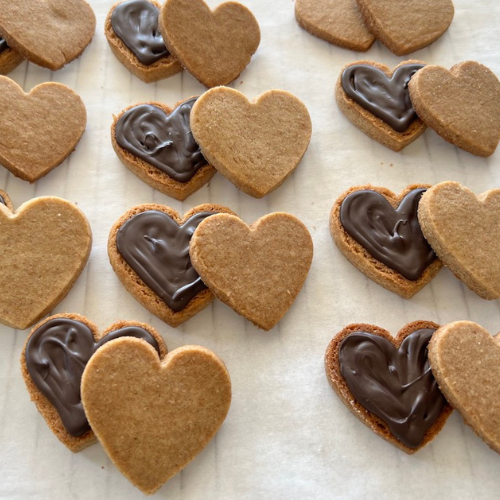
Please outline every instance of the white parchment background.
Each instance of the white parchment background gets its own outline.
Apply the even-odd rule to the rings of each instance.
[[[276,191],[260,201],[245,195],[217,173],[211,183],[182,203],[150,189],[118,161],[109,142],[112,114],[135,102],[154,100],[173,106],[177,101],[203,92],[205,88],[186,72],[155,84],[146,84],[131,75],[113,56],[103,34],[104,17],[114,1],[90,0],[98,18],[95,38],[80,59],[55,73],[25,62],[9,75],[27,91],[45,81],[63,82],[82,96],[88,111],[88,124],[83,139],[69,159],[33,186],[0,169],[0,187],[9,193],[16,207],[35,196],[57,195],[77,203],[90,220],[95,239],[89,263],[69,295],[53,312],[81,312],[102,328],[120,319],[149,322],[161,332],[170,350],[185,344],[200,344],[214,350],[226,363],[233,381],[233,400],[229,415],[215,439],[192,463],[165,485],[155,496],[174,500],[293,499],[417,499],[424,498],[481,499],[498,498],[500,487],[500,456],[490,450],[454,413],[436,440],[415,455],[409,457],[370,432],[343,405],[327,383],[323,366],[324,351],[331,338],[349,322],[374,323],[395,333],[409,321],[420,319],[441,323],[470,318],[494,333],[500,330],[500,301],[483,301],[445,270],[409,302],[379,287],[353,268],[333,245],[328,228],[329,211],[337,196],[350,186],[371,183],[400,192],[408,183],[433,183],[455,179],[478,193],[500,185],[500,150],[488,159],[474,157],[443,141],[431,130],[401,153],[392,152],[362,134],[339,112],[334,99],[334,85],[343,64],[367,58],[392,67],[402,61],[377,42],[365,55],[344,50],[317,39],[299,28],[293,17],[293,0],[243,0],[259,21],[263,38],[255,57],[233,86],[251,98],[271,88],[290,91],[306,103],[314,123],[310,148],[294,174]],[[182,213],[204,201],[228,205],[249,223],[268,212],[285,211],[295,214],[307,225],[313,237],[315,254],[309,277],[294,305],[274,330],[263,333],[218,301],[178,329],[170,328],[144,309],[123,289],[109,264],[105,248],[112,223],[132,205],[151,202],[167,204]],[[57,441],[31,402],[20,375],[19,357],[28,332],[0,327],[0,499],[139,499],[143,496],[114,468],[98,444],[74,456]],[[456,11],[452,25],[440,40],[410,57],[448,67],[467,59],[479,60],[500,76],[500,3],[496,0],[454,0]]]

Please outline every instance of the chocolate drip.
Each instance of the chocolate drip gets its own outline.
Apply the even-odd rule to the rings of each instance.
[[[421,64],[407,64],[397,68],[390,80],[384,72],[374,66],[366,65],[353,65],[346,68],[343,72],[341,78],[342,87],[348,96],[365,109],[382,120],[399,133],[407,130],[411,124],[417,117],[410,100],[408,89],[408,84],[412,76],[420,69],[425,66]]]
[[[1,53],[7,49],[9,48],[6,41],[3,37],[0,37],[0,53]]]
[[[373,257],[410,280],[416,280],[420,278],[425,270],[435,259],[436,255],[422,234],[417,215],[418,204],[422,195],[427,189],[414,189],[404,197],[397,209],[393,208],[384,196],[374,191],[366,190],[356,191],[348,195],[341,204],[340,213],[340,220],[346,232],[369,252]]]
[[[166,303],[169,308],[176,312],[183,310],[194,297],[206,287],[192,266],[189,255],[189,244],[194,231],[204,219],[215,214],[211,212],[201,212],[194,215],[180,227],[167,213],[152,210],[143,212],[136,215],[123,224],[117,232],[116,241],[118,252],[144,282],[149,287]]]
[[[405,445],[411,448],[418,447],[422,442],[427,431],[438,418],[446,403],[445,399],[439,389],[430,367],[427,355],[427,346],[435,329],[420,329],[406,337],[398,350],[389,340],[380,336],[364,332],[356,332],[349,335],[342,341],[339,351],[340,371],[354,397],[363,407],[383,420],[388,426],[392,434]]]
[[[48,321],[35,331],[30,338],[26,348],[25,356],[27,368],[35,385],[57,410],[68,433],[75,437],[80,437],[90,429],[82,406],[80,390],[81,378],[86,365],[90,358],[97,349],[109,341],[122,337],[133,337],[145,340],[150,344],[160,353],[157,341],[148,331],[136,326],[125,327],[109,333],[96,343],[90,328],[84,323],[68,318],[55,318]]]
[[[161,59],[170,55],[165,45],[161,34],[158,28],[158,21],[159,11],[157,7],[149,1],[143,0],[129,0],[118,5],[115,9],[111,17],[111,23],[113,31],[134,54],[142,64],[149,66]]]
[[[198,145],[193,138],[190,126],[190,116],[191,110],[197,98],[192,98],[179,105],[168,117],[163,110],[153,105],[143,104],[132,108],[125,112],[116,123],[115,131],[116,141],[122,148],[159,169],[178,182],[188,182],[202,166],[207,164]]]

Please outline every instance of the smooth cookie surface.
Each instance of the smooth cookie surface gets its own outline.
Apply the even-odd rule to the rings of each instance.
[[[177,349],[161,359],[153,348],[143,340],[131,338],[121,338],[102,346],[89,361],[83,374],[81,388],[83,405],[90,424],[104,449],[118,469],[136,486],[146,494],[153,494],[165,482],[187,465],[209,442],[222,424],[229,409],[231,398],[231,384],[229,375],[222,361],[212,352],[200,346],[186,346]]]
[[[278,188],[298,165],[308,147],[312,132],[312,123],[307,109],[301,101],[290,93],[279,90],[267,91],[250,101],[241,93],[231,88],[219,87],[205,93],[196,101],[191,114],[191,128],[194,136],[208,162],[240,189],[253,197],[260,198]]]
[[[221,3],[213,12],[203,0],[167,0],[161,10],[159,21],[160,29],[168,49],[194,77],[207,87],[213,87],[219,85],[227,85],[237,78],[249,63],[260,42],[260,28],[253,14],[242,4],[235,2]]]
[[[73,152],[85,129],[87,119],[86,108],[81,98],[67,86],[59,83],[44,83],[35,87],[27,94],[13,81],[6,77],[0,75],[0,106],[2,110],[0,117],[0,163],[18,177],[33,182],[45,175],[61,163]]]
[[[435,185],[423,195],[419,205],[418,216],[423,233],[438,256],[447,267],[472,290],[485,299],[495,299],[500,297],[500,261],[497,257],[500,253],[500,189],[492,189],[476,197],[472,191],[456,182],[449,181]]]
[[[263,217],[249,226],[235,215],[221,214],[208,218],[199,225],[193,236],[190,246],[190,253],[192,264],[201,277],[203,281],[218,298],[260,328],[268,331],[277,324],[293,303],[307,276],[312,261],[313,245],[311,237],[306,227],[294,216],[284,213],[273,213]]]

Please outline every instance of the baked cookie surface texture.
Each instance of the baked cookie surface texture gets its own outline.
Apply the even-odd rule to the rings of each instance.
[[[132,73],[147,83],[169,77],[182,71],[182,65],[168,52],[158,27],[158,18],[161,5],[157,2],[146,0],[127,0],[127,1],[115,4],[109,12],[105,22],[105,34],[111,49],[119,61]]]
[[[0,275],[0,322],[13,328],[24,329],[32,325],[45,315],[65,297],[85,266],[90,253],[92,238],[90,226],[83,212],[70,202],[57,197],[39,197],[26,202],[14,213],[4,206],[0,204]]]
[[[306,107],[298,98],[287,92],[279,90],[269,90],[250,101],[241,93],[228,87],[219,87],[208,91],[199,98],[193,107],[190,120],[193,134],[208,162],[240,189],[253,197],[260,198],[278,188],[295,169],[305,153],[309,144],[312,132],[311,118]]]
[[[220,85],[227,85],[237,78],[249,63],[252,56],[256,51],[260,42],[260,29],[256,19],[247,7],[233,1],[220,4],[213,12],[203,0],[167,0],[162,7],[159,19],[159,26],[165,42],[170,52],[179,60],[183,67],[206,87],[212,87]]]
[[[396,0],[356,0],[364,21],[373,35],[395,54],[399,56],[408,54],[429,45],[439,38],[448,28],[452,21],[454,14],[454,7],[451,0],[408,0],[402,1]]]
[[[5,75],[14,69],[24,60],[23,56],[13,49],[9,47],[5,39],[0,36],[0,75]]]
[[[416,321],[405,326],[395,338],[388,332],[376,326],[367,324],[355,324],[349,325],[333,338],[326,351],[325,360],[326,375],[333,388],[342,401],[358,418],[374,432],[395,446],[410,454],[420,449],[433,439],[443,426],[451,411],[433,376],[427,355],[427,347],[430,339],[439,325],[425,321]]]
[[[0,33],[10,46],[31,62],[52,70],[58,70],[68,63],[80,56],[91,41],[95,31],[96,23],[95,15],[89,4],[83,0],[42,0],[22,1],[0,0]]]
[[[279,322],[296,298],[307,276],[313,256],[313,243],[310,235],[303,223],[290,214],[277,212],[262,217],[249,226],[236,216],[227,214],[218,214],[204,220],[195,231],[190,246],[190,255],[193,266],[203,281],[220,300],[261,329],[270,330]]]
[[[95,325],[85,318],[76,314],[62,314],[49,317],[33,329],[25,344],[21,357],[21,371],[31,398],[51,429],[61,442],[74,452],[78,452],[97,441],[91,430],[82,406],[80,388],[83,371],[88,361],[98,348],[110,341],[125,336],[143,339],[154,347],[160,356],[166,355],[166,347],[160,335],[150,325],[134,322],[119,322],[100,333]]]
[[[184,346],[173,351],[162,359],[151,345],[140,339],[123,337],[108,343],[97,350],[88,363],[82,377],[81,393],[84,409],[90,424],[103,448],[120,471],[136,486],[146,494],[153,494],[169,479],[187,465],[210,441],[225,419],[231,402],[231,382],[225,365],[214,353],[200,346]]]
[[[0,163],[17,177],[30,182],[34,182],[62,163],[74,150],[85,130],[87,118],[86,108],[81,98],[67,86],[55,82],[43,83],[35,87],[27,94],[12,80],[4,76],[0,76],[0,107],[3,111],[0,115]]]
[[[351,188],[340,196],[332,208],[330,216],[330,230],[335,243],[344,256],[357,268],[371,279],[390,291],[398,294],[404,298],[410,298],[431,280],[441,268],[442,264],[425,238],[420,227],[417,212],[421,197],[429,186],[423,185],[410,185],[398,196],[388,189],[366,185]]]
[[[424,123],[434,130],[445,140],[474,155],[486,157],[493,154],[500,140],[500,82],[496,76],[489,68],[475,61],[465,61],[454,66],[449,70],[439,66],[428,66],[416,74],[409,84],[410,98],[417,113]]]
[[[424,235],[440,259],[457,277],[482,298],[492,300],[500,297],[500,261],[497,257],[500,253],[500,189],[496,188],[476,196],[472,191],[456,182],[447,181],[433,186],[423,195],[419,205],[418,218]]]

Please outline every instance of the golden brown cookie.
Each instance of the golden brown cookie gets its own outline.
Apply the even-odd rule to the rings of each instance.
[[[341,47],[357,51],[365,51],[369,49],[375,40],[363,21],[357,5],[356,0],[295,0],[295,17],[299,25],[314,36]]]
[[[231,398],[231,382],[225,365],[214,353],[200,346],[187,346],[178,348],[161,359],[153,348],[143,340],[124,337],[104,345],[92,356],[83,373],[81,390],[84,409],[90,424],[102,446],[118,469],[137,487],[146,494],[153,494],[169,479],[183,468],[208,444],[223,422],[229,409]]]
[[[372,34],[396,55],[405,55],[430,45],[446,31],[451,23],[454,15],[454,8],[451,0],[405,0],[404,2],[391,0],[356,0],[365,23]]]
[[[68,63],[80,56],[92,39],[95,31],[96,23],[95,15],[89,4],[83,0],[18,1],[6,0],[0,0],[0,34],[10,46],[31,62],[53,70],[58,70]]]
[[[475,155],[486,157],[494,153],[500,139],[500,82],[493,72],[476,61],[465,61],[454,66],[449,70],[436,65],[429,66],[417,72],[410,82],[409,87],[410,97],[415,110],[424,123],[433,129],[445,140]]]
[[[383,64],[363,60],[346,65],[342,70],[336,85],[336,100],[339,107],[349,120],[368,136],[395,151],[399,151],[418,138],[425,130],[425,124],[419,119],[412,106],[408,91],[408,81],[426,64],[420,61],[414,60],[404,61],[391,70]]]
[[[278,188],[297,166],[308,147],[312,131],[311,120],[307,109],[301,101],[290,93],[279,90],[267,91],[250,101],[241,93],[231,88],[219,87],[205,93],[196,101],[191,114],[191,128],[194,136],[208,162],[240,189],[253,197],[260,198]]]
[[[458,321],[442,327],[435,333],[429,345],[429,360],[434,374],[441,390],[452,406],[459,411],[467,424],[496,452],[500,454],[500,386],[498,382],[500,378],[500,343],[478,324],[468,321]]]
[[[203,0],[167,0],[162,7],[159,19],[159,24],[165,43],[169,50],[192,75],[208,88],[220,85],[227,85],[237,78],[249,63],[260,42],[260,28],[255,18],[248,8],[239,3],[232,1],[220,4],[213,12]]]
[[[8,194],[4,191],[0,189],[0,204],[2,204],[7,207],[10,211],[14,211],[14,207],[13,206],[10,198]]]
[[[163,339],[153,327],[142,323],[126,321],[116,322],[101,333],[95,325],[86,318],[77,314],[59,314],[46,319],[35,327],[26,341],[21,357],[21,371],[31,399],[57,438],[73,452],[78,452],[95,443],[96,439],[90,427],[81,402],[80,387],[83,371],[89,359],[101,346],[112,340],[126,336],[143,339],[154,347],[162,359],[166,355],[167,349]]]
[[[127,0],[114,4],[105,20],[105,35],[112,51],[119,61],[133,74],[146,83],[154,82],[174,75],[184,70],[177,59],[170,54],[166,48],[158,28],[158,19],[160,4],[152,0]]]
[[[13,328],[24,329],[32,325],[45,315],[65,297],[85,266],[90,253],[92,239],[91,230],[85,215],[73,204],[60,198],[52,197],[39,197],[26,202],[14,214],[2,204],[0,204],[0,278],[0,322]]]
[[[6,41],[0,37],[0,75],[6,75],[16,68],[24,60],[23,56],[13,49],[7,45]]]
[[[429,185],[409,185],[399,196],[386,188],[369,185],[352,187],[341,195],[333,205],[330,216],[330,230],[335,243],[344,256],[358,269],[374,281],[390,291],[408,299],[426,285],[439,271],[443,265],[425,239],[422,233],[417,216],[417,209],[422,195]]]
[[[108,255],[113,268],[122,283],[132,296],[151,312],[174,328],[178,326],[205,308],[212,301],[213,296],[203,283],[191,264],[189,256],[189,245],[193,232],[202,221],[216,213],[234,214],[230,209],[217,204],[202,204],[190,210],[181,218],[176,211],[164,205],[144,204],[128,210],[112,227],[108,241]]]
[[[193,136],[190,126],[190,112],[197,98],[193,97],[181,101],[172,109],[162,103],[152,102],[136,104],[125,109],[115,118],[111,128],[111,138],[113,147],[117,155],[124,165],[143,181],[155,189],[176,199],[182,201],[206,184],[216,172],[215,168],[208,164]]]
[[[194,234],[190,246],[190,255],[193,266],[214,295],[261,329],[269,330],[277,324],[295,300],[307,276],[313,256],[313,245],[311,237],[305,225],[291,214],[277,212],[265,216],[248,226],[240,219],[234,215],[220,214],[208,218],[199,225]]]
[[[500,297],[500,231],[500,188],[492,189],[476,197],[472,191],[456,182],[447,181],[433,186],[423,195],[419,205],[418,218],[424,235],[438,256],[451,271],[472,290],[482,298],[491,300]]]
[[[0,163],[18,177],[33,182],[45,175],[61,163],[73,152],[85,129],[86,123],[86,111],[84,103],[78,95],[65,85],[51,82],[38,85],[27,94],[13,81],[4,76],[0,76],[0,133]]]
[[[325,353],[325,369],[328,380],[339,397],[351,412],[375,433],[403,451],[410,454],[414,453],[431,441],[440,431],[452,410],[439,390],[438,385],[432,374],[427,355],[427,345],[432,335],[439,325],[428,321],[415,321],[402,328],[395,338],[385,330],[371,324],[352,324],[347,326],[332,339]]]

